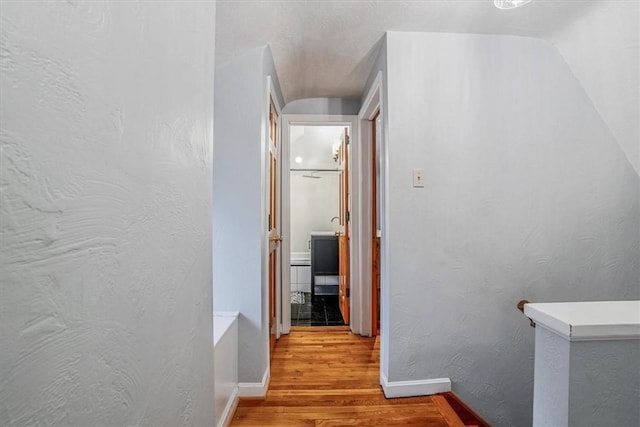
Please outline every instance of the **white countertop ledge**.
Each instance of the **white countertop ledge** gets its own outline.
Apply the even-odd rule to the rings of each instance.
[[[640,339],[640,301],[593,301],[589,302],[528,303],[524,307],[524,313],[539,326],[546,328],[571,341],[629,339]]]

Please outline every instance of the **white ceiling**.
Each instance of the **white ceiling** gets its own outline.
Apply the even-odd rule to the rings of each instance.
[[[342,134],[344,130],[344,126],[311,125],[291,125],[290,130],[290,167],[294,169],[338,169],[338,165],[333,158],[335,150],[340,143]],[[301,163],[295,162],[299,156]]]
[[[506,11],[495,8],[492,0],[415,0],[411,1],[391,0],[219,0],[217,8],[216,37],[216,64],[221,65],[252,48],[270,45],[286,103],[301,98],[321,97],[360,98],[380,40],[385,31],[455,32],[462,33],[502,34],[539,37],[549,40],[565,26],[587,14],[591,8],[609,0],[536,0],[521,8]]]

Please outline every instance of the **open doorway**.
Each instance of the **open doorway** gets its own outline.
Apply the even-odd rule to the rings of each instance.
[[[341,309],[341,268],[348,260],[348,253],[339,245],[346,226],[344,215],[345,201],[344,181],[347,167],[345,152],[348,148],[343,143],[348,134],[349,128],[338,125],[305,124],[289,126],[290,173],[289,192],[290,223],[289,232],[291,245],[290,282],[291,326],[340,326],[348,323],[348,313]]]
[[[282,250],[283,254],[282,282],[282,333],[289,333],[291,326],[340,326],[349,325],[352,312],[350,282],[351,260],[350,227],[350,212],[351,206],[349,158],[349,141],[355,131],[356,116],[323,116],[285,115],[282,122],[283,150],[282,162],[289,167],[288,171],[283,170],[282,191],[282,215],[284,235]]]

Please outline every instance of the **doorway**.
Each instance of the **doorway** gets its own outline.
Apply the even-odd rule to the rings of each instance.
[[[292,124],[289,128],[289,145],[290,157],[289,168],[290,256],[290,302],[292,326],[342,326],[349,322],[348,297],[348,208],[349,204],[348,181],[348,144],[349,126],[320,124]]]
[[[350,325],[354,308],[351,303],[353,295],[350,277],[353,261],[349,254],[352,250],[350,237],[351,183],[349,164],[349,142],[357,133],[357,116],[334,116],[282,115],[282,165],[289,165],[289,170],[282,173],[282,228],[283,232],[282,251],[282,285],[281,302],[282,312],[281,323],[282,333],[289,333],[291,326],[329,326]]]

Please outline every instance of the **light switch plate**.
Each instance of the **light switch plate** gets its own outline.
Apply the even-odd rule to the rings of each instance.
[[[413,170],[413,187],[420,188],[424,187],[424,169],[418,168],[414,169]]]

